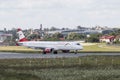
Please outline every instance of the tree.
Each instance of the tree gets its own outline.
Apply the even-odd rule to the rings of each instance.
[[[44,31],[50,31],[50,29],[48,28],[44,28]]]
[[[7,32],[12,34],[12,38],[10,39],[12,39],[10,45],[16,45],[16,39],[18,39],[18,36],[16,28],[12,28],[12,30],[10,30]]]
[[[35,40],[40,39],[40,35],[36,34],[32,34],[26,38],[28,38],[28,40]]]
[[[73,40],[76,35],[76,33],[69,33],[67,37],[67,40]]]
[[[63,35],[60,33],[58,32],[52,35],[54,36],[51,37],[56,38],[63,38]]]
[[[82,27],[81,26],[77,26],[77,29],[81,29]]]
[[[61,37],[62,39],[63,37],[64,36],[60,33],[56,33],[52,35],[51,36],[47,34],[45,35],[44,40],[49,41],[59,41]]]
[[[74,32],[70,33],[67,35],[67,40],[83,40],[87,37],[83,34],[73,33]]]
[[[85,40],[86,39],[86,35],[84,34],[79,34],[79,35],[80,40]]]
[[[70,33],[69,33],[67,37],[67,40],[72,40],[79,39],[79,38],[76,33],[72,33],[74,32]]]
[[[86,42],[99,42],[99,36],[100,38],[101,34],[91,34],[90,37],[86,38]]]
[[[54,31],[58,29],[57,28],[53,26],[50,28],[50,31]]]
[[[114,36],[120,35],[120,29],[113,29],[113,31],[109,33],[109,35]]]

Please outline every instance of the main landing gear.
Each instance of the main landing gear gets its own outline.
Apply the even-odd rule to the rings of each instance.
[[[57,54],[59,52],[55,51],[54,50],[53,54]]]
[[[56,51],[58,50],[51,49],[51,52],[49,53],[55,54],[59,53]]]
[[[55,54],[59,53],[55,50],[51,49],[51,51],[49,51],[49,52],[44,50],[43,53],[43,54],[50,53]]]
[[[78,50],[75,50],[74,53],[77,54]]]

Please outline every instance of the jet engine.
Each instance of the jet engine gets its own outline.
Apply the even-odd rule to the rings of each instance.
[[[46,48],[43,50],[43,54],[50,53],[57,54],[57,50],[55,50],[51,48]]]
[[[44,54],[49,53],[53,50],[50,48],[45,48],[45,50],[43,52]]]

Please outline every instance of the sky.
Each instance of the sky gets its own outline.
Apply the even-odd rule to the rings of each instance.
[[[0,0],[0,29],[4,29],[5,28],[9,29],[16,28],[28,29],[31,28],[35,29],[40,27],[40,24],[42,24],[44,28],[49,28],[53,26],[55,27],[62,28],[62,27],[75,28],[79,25],[85,27],[93,27],[98,25],[102,26],[115,27],[120,27],[120,0]]]

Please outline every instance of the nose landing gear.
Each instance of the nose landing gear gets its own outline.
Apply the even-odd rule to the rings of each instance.
[[[75,50],[74,53],[77,54],[78,50]]]

